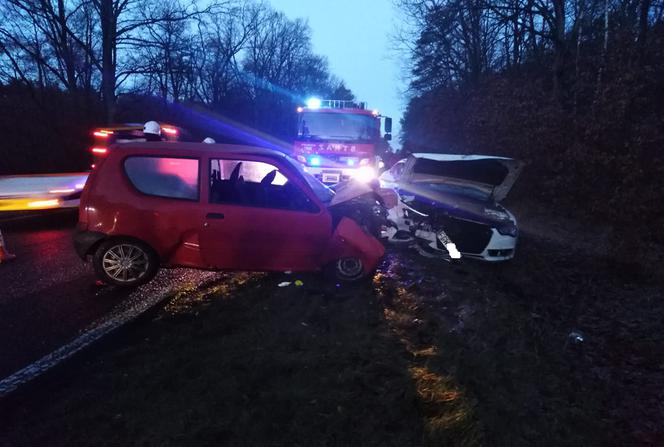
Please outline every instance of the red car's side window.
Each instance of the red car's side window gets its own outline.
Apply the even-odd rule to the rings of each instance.
[[[137,190],[145,194],[161,197],[191,200],[199,200],[199,159],[145,156],[130,156],[124,162],[124,169],[130,181]]]
[[[263,208],[269,208],[313,212],[319,212],[318,208],[301,189],[280,172],[278,167],[266,162],[242,160],[212,159],[210,165],[210,203],[223,203]]]

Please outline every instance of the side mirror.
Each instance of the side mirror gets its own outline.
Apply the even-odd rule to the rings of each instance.
[[[385,117],[384,128],[386,134],[391,134],[392,132],[392,118],[390,117]]]

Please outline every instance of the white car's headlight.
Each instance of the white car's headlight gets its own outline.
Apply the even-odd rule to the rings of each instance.
[[[517,226],[510,222],[509,222],[502,224],[497,227],[497,231],[502,235],[517,237],[518,233],[518,229]]]

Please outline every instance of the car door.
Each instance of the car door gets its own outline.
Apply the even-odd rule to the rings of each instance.
[[[287,165],[281,165],[278,160],[253,156],[243,156],[239,158],[210,158],[208,162],[210,179],[205,200],[205,215],[200,241],[200,248],[203,260],[208,266],[219,269],[295,271],[305,271],[318,269],[324,248],[331,235],[331,217],[325,208],[294,172],[289,171]]]

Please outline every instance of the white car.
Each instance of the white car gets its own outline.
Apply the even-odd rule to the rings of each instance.
[[[381,187],[395,189],[400,197],[399,206],[390,210],[389,218],[396,224],[400,234],[406,232],[414,236],[418,233],[425,233],[420,229],[423,221],[429,235],[442,235],[438,238],[429,236],[432,249],[444,250],[446,241],[444,235],[448,236],[464,257],[473,258],[489,261],[504,261],[514,257],[518,236],[517,219],[499,203],[506,197],[520,173],[524,163],[509,158],[479,155],[464,155],[429,153],[415,153],[398,162],[380,176]]]

